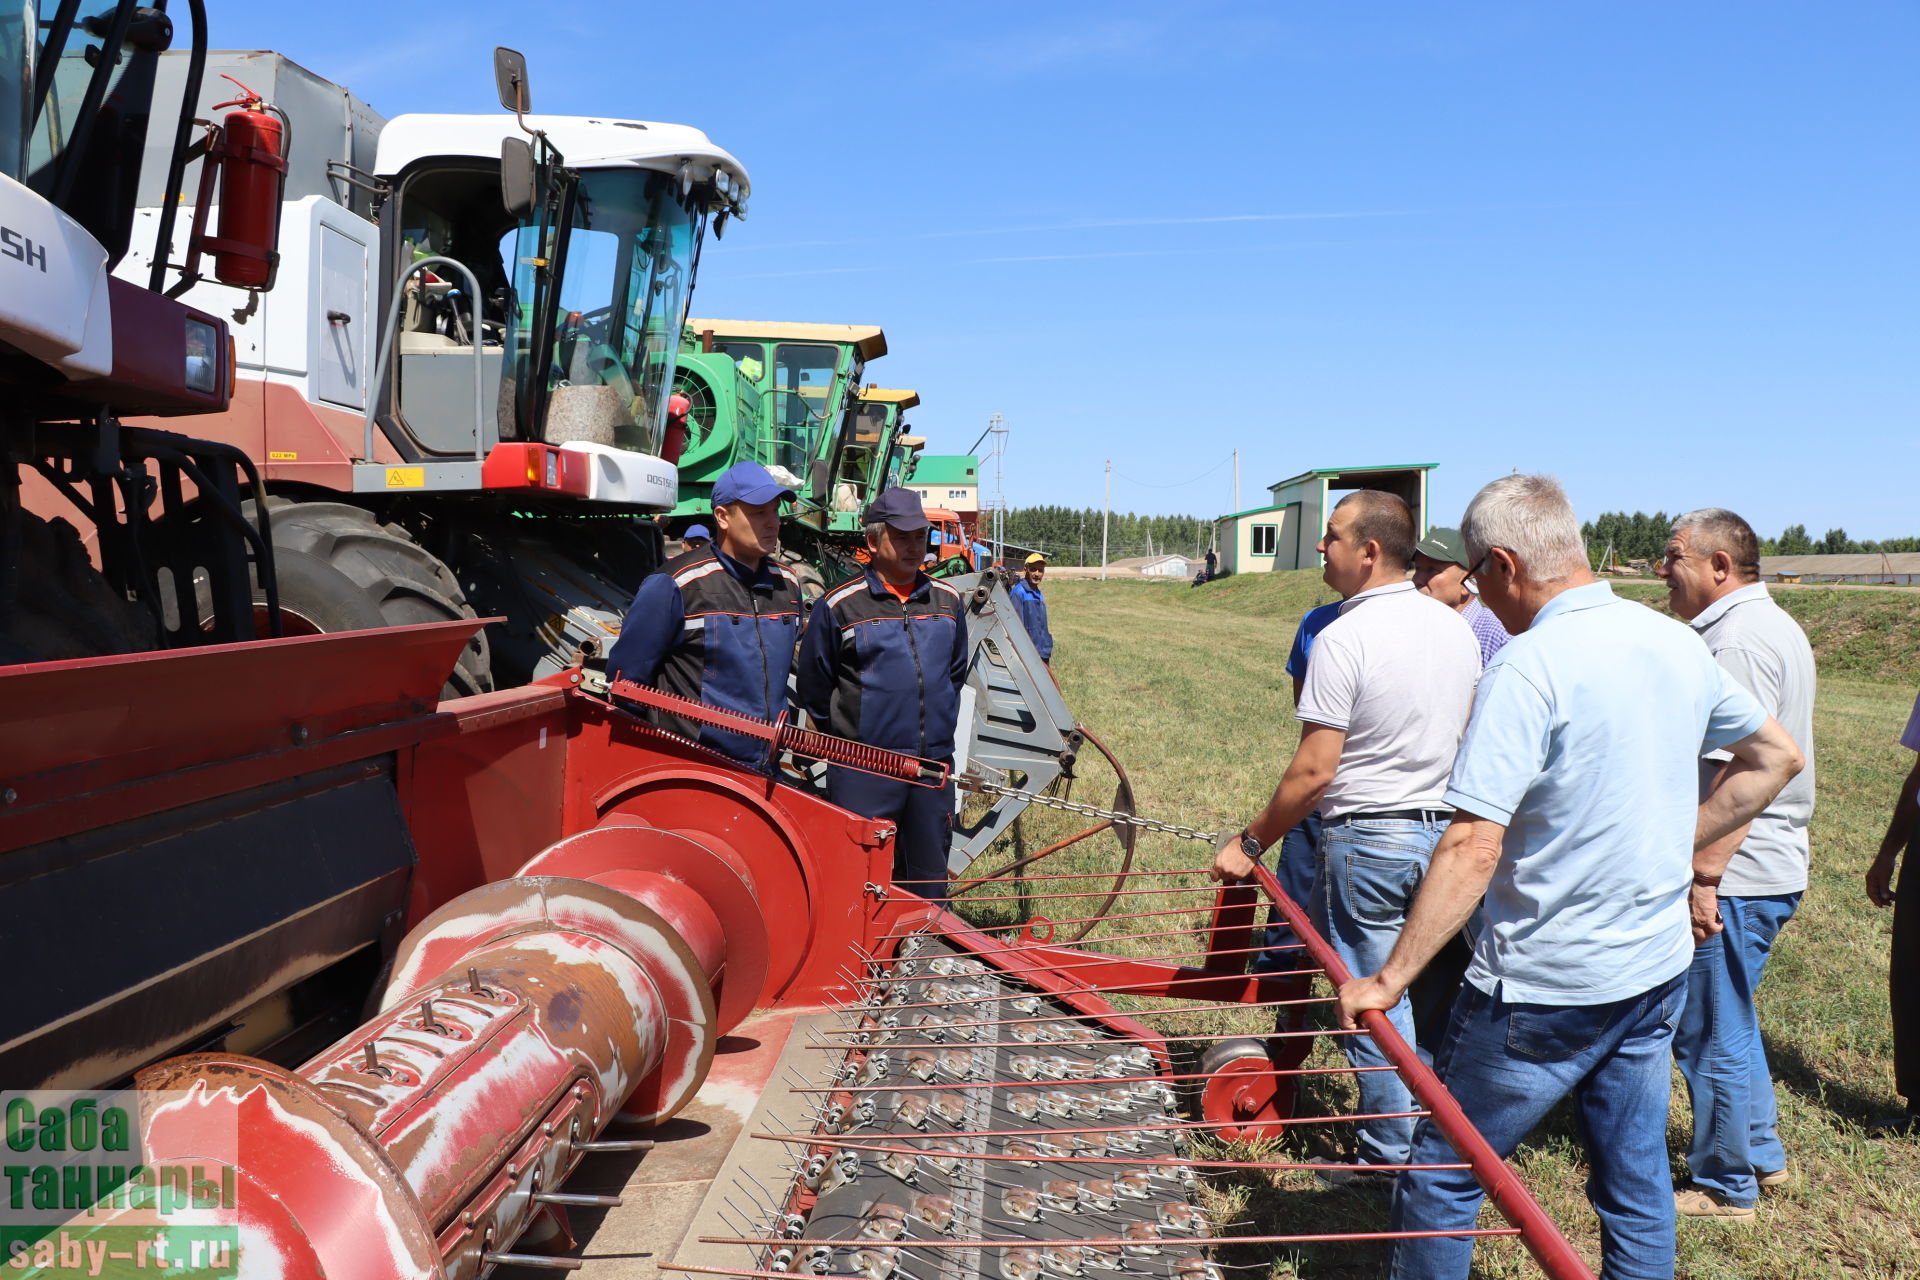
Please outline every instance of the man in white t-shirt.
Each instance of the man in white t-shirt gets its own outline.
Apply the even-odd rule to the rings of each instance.
[[[1302,723],[1301,744],[1266,809],[1217,852],[1214,875],[1235,880],[1252,873],[1252,860],[1317,807],[1323,817],[1319,873],[1310,911],[1319,929],[1354,973],[1373,973],[1389,954],[1451,812],[1443,796],[1480,670],[1480,649],[1470,627],[1455,611],[1416,590],[1407,577],[1417,535],[1407,504],[1392,494],[1364,489],[1348,495],[1334,510],[1318,549],[1325,558],[1324,580],[1346,598],[1339,615],[1316,636],[1296,715]],[[1359,1072],[1360,1111],[1383,1118],[1358,1122],[1358,1164],[1403,1165],[1413,1133],[1412,1097],[1396,1072],[1373,1070]],[[1386,1061],[1370,1037],[1347,1037],[1342,1042],[1352,1066],[1378,1068]],[[1321,1177],[1337,1185],[1388,1185],[1392,1173],[1330,1168]],[[1388,1014],[1408,1042],[1416,1040],[1410,1003],[1403,995]]]

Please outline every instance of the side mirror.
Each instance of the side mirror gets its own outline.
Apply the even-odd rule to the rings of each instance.
[[[519,51],[497,46],[494,53],[494,69],[497,90],[502,108],[521,114],[532,110],[525,58]]]
[[[501,196],[504,210],[517,221],[523,222],[529,219],[537,206],[535,162],[531,145],[524,138],[508,137],[502,140],[500,168]]]

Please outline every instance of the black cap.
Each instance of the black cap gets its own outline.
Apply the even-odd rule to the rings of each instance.
[[[896,487],[884,491],[861,513],[862,524],[883,523],[897,530],[906,531],[924,530],[931,526],[925,514],[920,496],[915,491]]]

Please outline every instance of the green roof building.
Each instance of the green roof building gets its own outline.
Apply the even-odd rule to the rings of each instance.
[[[1218,517],[1215,523],[1221,569],[1232,572],[1255,572],[1320,567],[1323,561],[1315,548],[1325,531],[1327,516],[1348,490],[1377,489],[1396,494],[1410,505],[1417,537],[1428,530],[1428,474],[1438,463],[1365,466],[1309,470],[1269,487],[1270,501],[1267,505]]]

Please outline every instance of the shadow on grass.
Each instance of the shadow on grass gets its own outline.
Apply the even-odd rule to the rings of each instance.
[[[1824,1076],[1814,1067],[1796,1044],[1768,1037],[1766,1043],[1767,1056],[1775,1082],[1798,1096],[1839,1117],[1869,1128],[1898,1119],[1902,1112],[1884,1092],[1864,1090],[1853,1084]]]

